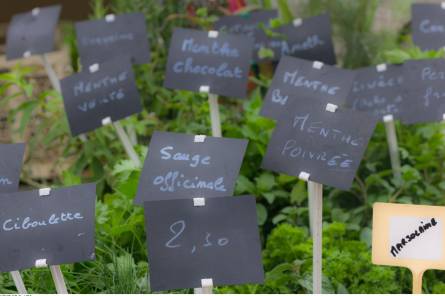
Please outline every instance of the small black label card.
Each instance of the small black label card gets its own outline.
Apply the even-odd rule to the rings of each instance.
[[[208,87],[208,91],[213,94],[239,98],[244,98],[247,94],[247,87],[249,71],[253,48],[253,40],[244,36],[227,34],[216,31],[202,31],[177,28],[174,32],[171,42],[169,52],[164,87],[175,89],[182,89],[197,92],[203,91],[203,87]]]
[[[153,291],[201,287],[201,279],[212,279],[214,286],[253,283],[264,283],[264,273],[261,256],[261,245],[258,231],[255,198],[251,196],[241,196],[237,197],[222,197],[205,199],[205,206],[194,206],[194,201],[182,199],[145,202],[145,215],[150,271],[150,286]]]
[[[112,15],[108,15],[105,19],[84,21],[76,23],[77,45],[81,63],[85,67],[119,57],[123,54],[131,57],[132,63],[139,64],[149,63],[150,59],[150,49],[146,30],[145,17],[143,13],[128,13],[130,14]]]
[[[18,191],[19,183],[23,160],[25,149],[25,144],[20,143],[18,144],[0,144],[0,193],[11,192]]]
[[[91,260],[95,260],[95,212],[96,190],[95,183],[51,190],[49,195],[39,196],[39,190],[0,194],[0,272],[7,272],[35,267],[37,262],[46,262],[47,266],[66,264]]]
[[[310,102],[301,99],[295,100],[283,111],[271,138],[262,164],[263,168],[299,177],[302,172],[309,174],[309,180],[323,184],[346,190],[351,186],[355,174],[376,124],[376,118],[368,113],[343,108],[339,108],[334,112],[326,111],[326,103],[314,99]]]
[[[404,97],[406,101],[402,116],[402,121],[407,124],[421,123],[439,121],[443,120],[443,106],[445,102],[445,60],[441,59],[427,59],[425,60],[415,60],[407,61],[404,65],[404,76],[405,80],[404,87]]]
[[[322,99],[327,103],[341,105],[346,103],[346,99],[351,89],[355,75],[353,71],[322,64],[318,62],[313,62],[297,58],[284,56],[280,61],[262,106],[261,115],[275,119],[279,119],[283,111],[289,108],[288,105],[293,101],[297,99],[308,102],[313,99]]]
[[[6,44],[6,56],[8,60],[16,59],[30,56],[31,55],[48,53],[54,50],[54,39],[55,31],[59,18],[61,9],[60,5],[59,5],[36,8],[31,11],[14,15],[8,28]]]
[[[412,36],[414,44],[424,50],[439,50],[445,46],[445,8],[440,4],[412,4],[412,18],[411,20]]]
[[[395,118],[400,119],[401,110],[405,106],[403,98],[404,75],[403,65],[389,65],[383,64],[376,66],[368,67],[355,70],[356,74],[354,82],[350,93],[349,93],[347,105],[354,110],[365,111],[370,112],[376,116],[381,121],[383,116],[391,114]]]
[[[273,10],[259,10],[246,15],[232,16],[224,16],[215,23],[215,28],[219,30],[231,33],[247,35],[255,40],[253,58],[255,62],[259,62],[267,60],[279,61],[282,56],[290,56],[297,57],[309,60],[316,60],[331,65],[336,64],[336,59],[333,45],[330,19],[328,14],[324,14],[304,19],[295,20],[293,24],[285,25],[271,31],[275,36],[268,36],[262,27],[269,28],[269,21],[277,16],[277,12]],[[271,49],[274,53],[273,58],[261,58],[259,53],[262,48]]]
[[[98,68],[93,72],[88,68],[81,72],[72,75],[62,80],[61,85],[65,108],[67,115],[72,135],[75,136],[95,129],[103,125],[103,120],[108,117],[114,122],[134,114],[142,111],[142,107],[139,94],[135,83],[135,79],[132,66],[128,59],[114,59],[98,65]]]
[[[229,196],[233,194],[234,187],[247,145],[247,140],[213,137],[208,136],[203,139],[198,136],[184,134],[164,132],[155,132],[152,136],[138,186],[138,192],[134,203],[142,205],[143,201],[183,198],[206,197]]]

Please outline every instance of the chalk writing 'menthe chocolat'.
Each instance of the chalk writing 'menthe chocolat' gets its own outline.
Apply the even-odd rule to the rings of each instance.
[[[210,93],[241,98],[246,96],[248,75],[253,45],[252,40],[238,36],[222,33],[210,38],[208,32],[184,29],[176,29],[173,35],[170,47],[166,74],[166,78],[164,82],[165,87],[176,89],[184,89],[199,92],[202,86],[208,86]]]
[[[441,59],[427,59],[425,60],[417,60],[407,61],[404,66],[405,85],[403,89],[406,102],[406,106],[403,107],[402,120],[406,123],[410,124],[415,123],[441,121],[445,112],[445,69],[445,60]]]
[[[120,59],[118,60],[111,60],[99,65],[99,70],[92,73],[87,70],[70,76],[61,81],[61,85],[64,102],[72,134],[77,135],[90,131],[102,126],[102,120],[108,117],[113,121],[119,120],[143,110],[140,100],[138,91],[136,87],[134,75],[130,62],[126,59]]]
[[[282,113],[268,146],[266,154],[263,160],[262,167],[286,174],[297,176],[302,172],[310,173],[310,180],[342,189],[347,189],[351,186],[354,176],[375,126],[376,121],[371,114],[341,108],[334,112],[325,111],[327,105],[314,98],[310,104],[306,103],[303,99],[292,101]]]
[[[423,50],[439,50],[445,46],[445,9],[441,8],[441,4],[412,4],[412,13],[411,26],[413,34],[413,40],[415,44]]]
[[[289,108],[288,105],[294,100],[298,99],[302,100],[323,99],[327,103],[331,103],[341,105],[345,103],[348,94],[351,88],[355,74],[351,71],[327,65],[323,65],[320,69],[314,68],[314,63],[301,59],[289,57],[283,57],[280,61],[262,107],[261,114],[264,116],[279,119],[283,111]]]
[[[95,242],[94,238],[96,187],[94,183],[51,190],[49,196],[39,196],[39,190],[0,194],[0,250],[0,271],[4,272],[25,269],[34,267],[37,260],[46,260],[47,265],[58,265],[93,260],[95,256]]]
[[[129,14],[115,15],[113,19],[108,21],[105,19],[84,21],[76,23],[76,29],[77,45],[81,63],[85,68],[95,63],[101,63],[111,59],[119,58],[123,54],[130,57],[131,61],[136,64],[141,64],[148,63],[150,59],[150,50],[147,35],[144,13],[131,13]]]
[[[401,111],[405,106],[403,98],[403,85],[404,81],[403,74],[403,65],[385,65],[384,70],[379,71],[376,66],[367,67],[355,70],[356,74],[352,87],[347,100],[347,105],[351,107],[355,110],[365,111],[370,112],[380,119],[385,115],[391,114],[396,118],[400,118]]]
[[[140,204],[144,201],[151,200],[160,200],[176,198],[210,197],[232,195],[235,183],[247,144],[246,140],[206,137],[204,142],[195,142],[193,135],[159,132],[155,132],[152,137],[139,184],[135,203]]]
[[[212,278],[214,286],[250,283],[262,283],[264,279],[264,273],[261,261],[261,247],[258,230],[256,213],[255,198],[251,196],[244,196],[230,197],[218,197],[206,199],[204,206],[195,207],[192,200],[180,199],[144,202],[150,273],[150,286],[153,291],[157,291],[181,288],[200,287],[202,278]]]

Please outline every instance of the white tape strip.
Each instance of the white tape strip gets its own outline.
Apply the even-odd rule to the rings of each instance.
[[[89,68],[90,73],[93,73],[98,71],[99,69],[99,64],[97,63],[90,65]]]
[[[328,103],[326,106],[326,111],[333,112],[335,112],[337,110],[338,106],[334,104]]]
[[[47,259],[39,259],[35,261],[35,267],[39,268],[43,268],[48,266],[47,263]]]
[[[300,172],[299,177],[298,175],[299,179],[300,179],[307,182],[308,181],[309,181],[310,174],[306,172]]]
[[[384,64],[380,64],[376,66],[377,71],[379,72],[383,72],[387,70],[387,65],[383,63]]]
[[[107,22],[114,22],[115,20],[115,15],[113,14],[109,14],[105,16],[106,23]]]
[[[200,92],[205,93],[209,93],[210,91],[210,86],[206,85],[202,85],[204,86],[200,86],[199,91]]]
[[[195,135],[194,140],[195,143],[201,143],[205,141],[206,135]]]
[[[40,12],[40,8],[39,7],[35,7],[37,8],[32,9],[32,16],[38,16]]]
[[[39,196],[46,196],[50,195],[51,189],[52,188],[42,188],[40,189],[39,190]]]
[[[207,287],[211,288],[209,287],[213,287],[213,279],[209,278],[205,279],[201,279],[201,285],[203,288]]]
[[[25,51],[23,54],[23,57],[26,58],[30,57],[31,56],[31,52],[28,50],[29,51]]]
[[[293,20],[293,25],[296,27],[298,27],[302,25],[303,21],[301,18],[298,18]]]
[[[196,197],[198,198],[193,198],[193,203],[195,207],[204,206],[205,206],[205,198],[201,197]]]
[[[445,9],[445,2],[442,2],[441,4],[441,8],[444,9]]]
[[[319,61],[314,61],[313,64],[313,68],[317,69],[321,69],[323,67],[323,63]]]
[[[392,114],[388,114],[383,116],[383,121],[385,122],[389,122],[394,120],[394,118]]]
[[[103,119],[102,118],[101,124],[102,122],[102,126],[104,126],[112,123],[111,117],[107,117]]]
[[[217,38],[219,34],[219,32],[214,30],[212,30],[208,32],[208,38]]]

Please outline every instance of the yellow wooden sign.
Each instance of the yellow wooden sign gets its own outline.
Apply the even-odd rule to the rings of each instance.
[[[406,267],[412,271],[413,277],[413,293],[418,294],[422,292],[422,277],[424,272],[429,269],[445,269],[445,249],[444,245],[445,231],[445,207],[388,203],[374,203],[373,210],[372,249],[372,261],[374,264]]]

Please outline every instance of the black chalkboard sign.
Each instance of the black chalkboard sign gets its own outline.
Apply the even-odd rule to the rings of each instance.
[[[229,16],[224,16],[215,23],[215,28],[219,30],[231,33],[247,35],[255,40],[253,58],[255,62],[259,62],[268,60],[277,61],[283,56],[291,56],[309,60],[316,60],[331,65],[336,64],[336,59],[332,39],[331,25],[329,15],[325,13],[317,16],[301,19],[293,24],[285,25],[275,29],[271,30],[275,36],[268,36],[261,26],[267,27],[270,20],[277,17],[277,12],[273,10],[259,10],[245,15]],[[271,49],[274,53],[273,58],[261,58],[259,53],[262,48]]]
[[[50,6],[37,8],[31,11],[14,15],[8,28],[6,44],[6,56],[8,60],[16,59],[38,54],[42,54],[50,52],[54,50],[54,38],[56,26],[58,22],[61,9],[61,5]]]
[[[110,15],[103,19],[84,21],[76,23],[76,29],[77,45],[81,63],[85,68],[96,63],[101,63],[111,59],[117,58],[124,54],[131,57],[131,61],[136,64],[142,64],[150,62],[150,49],[147,34],[144,13],[128,13],[130,14]]]
[[[9,192],[13,192],[18,190],[21,171],[25,149],[25,144],[20,143],[18,144],[0,144],[0,193]]]
[[[255,198],[251,196],[242,196],[238,197],[222,197],[206,199],[204,206],[194,206],[194,201],[184,199],[144,202],[148,247],[151,290],[156,291],[184,288],[195,288],[201,286],[201,279],[212,279],[215,286],[251,283],[264,283],[264,273],[261,258],[261,247],[257,223]]]
[[[91,260],[95,259],[95,203],[96,197],[95,184],[86,184],[66,188],[52,189],[49,195],[39,196],[38,190],[0,194],[0,271],[5,272],[30,268],[35,266],[37,260],[46,259],[46,265],[59,265]]]
[[[108,117],[113,121],[117,121],[131,115],[142,111],[142,107],[138,91],[135,83],[135,79],[132,66],[128,59],[122,58],[108,61],[102,64],[98,64],[98,71],[92,72],[88,69],[70,76],[61,81],[61,85],[65,108],[67,115],[72,135],[75,136],[95,129],[102,126],[102,120]]]
[[[334,112],[326,111],[326,104],[315,98],[309,103],[303,99],[293,100],[282,113],[270,140],[262,165],[263,168],[299,177],[302,172],[310,174],[309,180],[341,189],[348,189],[351,185],[360,162],[376,124],[376,118],[368,113],[343,108],[339,108]]]
[[[220,95],[239,98],[244,98],[247,94],[247,85],[253,46],[253,41],[249,38],[242,36],[223,33],[218,33],[216,37],[210,32],[177,28],[174,32],[171,42],[169,51],[166,75],[164,83],[164,87],[175,89],[181,89],[199,92],[202,86],[207,86],[210,93]]]
[[[269,27],[269,21],[278,17],[278,11],[274,10],[257,10],[245,14],[237,15],[224,16],[217,20],[214,25],[215,30],[232,34],[241,34],[250,37],[254,42],[254,52],[253,57],[254,61],[258,62],[263,60],[259,58],[258,52],[264,42],[268,39],[261,26]]]
[[[348,96],[347,105],[355,110],[371,112],[380,120],[386,115],[392,114],[396,119],[400,119],[401,110],[405,107],[404,103],[403,94],[404,81],[403,74],[403,65],[390,65],[382,64],[382,65],[363,68],[355,70],[356,74],[354,82],[351,91]]]
[[[183,198],[228,196],[233,194],[234,187],[247,145],[247,140],[214,137],[206,136],[203,142],[195,142],[197,136],[184,134],[163,132],[155,132],[152,137],[139,182],[135,203],[140,204],[144,201]]]
[[[423,50],[439,50],[445,46],[445,6],[443,9],[441,4],[412,4],[412,14],[411,25],[414,44],[421,48]]]
[[[428,59],[424,60],[417,60],[407,61],[404,66],[404,75],[405,79],[404,88],[404,97],[406,101],[406,105],[403,110],[402,117],[402,121],[407,124],[422,123],[427,122],[442,121],[444,112],[442,106],[445,102],[445,60],[441,59]]]
[[[297,58],[289,57],[283,57],[280,61],[262,106],[261,115],[275,119],[279,119],[283,110],[288,109],[288,105],[295,99],[311,100],[315,98],[322,98],[325,102],[340,105],[344,104],[352,86],[355,74],[353,71],[341,69],[333,66],[325,65],[321,65],[316,62],[313,62]],[[322,68],[317,68],[318,64]]]

